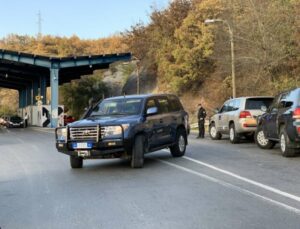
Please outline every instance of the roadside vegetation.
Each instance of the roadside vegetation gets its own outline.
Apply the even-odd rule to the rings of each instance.
[[[227,27],[221,23],[205,25],[204,20],[215,18],[227,20],[233,29],[234,34],[237,90],[237,96],[256,95],[274,95],[280,91],[299,86],[300,74],[300,0],[268,0],[264,1],[256,0],[173,0],[166,9],[160,10],[152,8],[149,24],[138,23],[119,35],[97,40],[82,40],[75,36],[69,38],[63,37],[44,36],[39,38],[15,35],[10,35],[0,41],[0,48],[45,55],[66,56],[106,53],[114,53],[130,51],[139,60],[143,70],[142,74],[145,78],[148,72],[156,86],[154,92],[172,92],[180,95],[183,100],[187,110],[193,113],[196,108],[196,104],[200,102],[209,110],[219,105],[226,99],[231,96],[231,60],[229,35]],[[74,98],[84,92],[75,89],[81,83],[72,83],[62,87],[62,94],[65,95],[71,91]],[[125,81],[130,78],[128,71],[135,70],[131,66],[124,69],[126,73]],[[63,96],[62,102],[68,104],[67,96]],[[141,92],[146,85],[141,85]],[[82,103],[87,103],[86,97]],[[98,74],[100,81],[102,76]]]

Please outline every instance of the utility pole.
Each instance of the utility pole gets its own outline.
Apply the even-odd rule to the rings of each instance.
[[[231,62],[232,80],[232,97],[235,98],[236,98],[236,85],[235,68],[235,60],[234,45],[233,30],[231,26],[228,22],[227,20],[217,19],[206,19],[204,23],[206,24],[220,22],[224,23],[228,28],[230,37],[231,49]]]
[[[40,10],[38,13],[38,23],[37,21],[38,25],[38,32],[37,37],[39,40],[42,36],[42,18]]]
[[[133,56],[133,60],[135,60],[136,66],[137,79],[136,86],[136,93],[139,94],[140,94],[140,59],[136,58],[138,57]]]
[[[140,94],[140,71],[139,66],[140,68],[139,64],[139,60],[138,59],[136,65],[137,63],[137,94]]]
[[[232,76],[232,88],[233,98],[236,98],[236,85],[235,68],[235,58],[234,47],[233,32],[231,27],[229,26],[230,39],[231,45],[231,60]],[[228,22],[227,24],[229,25]]]

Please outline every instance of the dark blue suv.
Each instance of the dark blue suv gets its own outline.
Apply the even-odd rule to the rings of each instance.
[[[170,149],[172,156],[177,157],[183,156],[185,153],[189,131],[188,114],[183,108],[178,98],[174,95],[164,94],[158,95],[136,95],[115,97],[106,99],[100,102],[88,111],[84,118],[65,127],[56,128],[56,144],[57,150],[70,156],[71,168],[82,168],[83,163],[83,159],[116,158],[130,158],[132,168],[139,168],[143,167],[144,161],[144,154],[166,148]]]
[[[288,157],[294,156],[299,152],[300,148],[300,88],[296,88],[289,91],[282,92],[274,98],[273,102],[269,108],[263,107],[262,110],[267,112],[258,118],[258,124],[255,136],[255,139],[258,146],[263,149],[268,149],[273,148],[276,143],[279,142],[281,151],[283,156]]]

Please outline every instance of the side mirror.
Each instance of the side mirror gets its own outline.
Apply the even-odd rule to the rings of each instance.
[[[293,106],[293,102],[289,101],[288,100],[285,104],[285,108],[289,108]]]
[[[267,112],[267,107],[263,105],[261,107],[261,111],[266,112]]]
[[[146,113],[148,116],[157,114],[158,112],[158,108],[156,107],[152,107],[148,108]]]

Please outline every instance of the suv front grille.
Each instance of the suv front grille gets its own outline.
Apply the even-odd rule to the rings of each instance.
[[[102,138],[105,136],[105,127],[102,127],[101,126],[100,131]]]
[[[70,128],[70,139],[73,140],[89,140],[96,141],[96,143],[99,139],[99,127],[97,126],[93,126],[95,127],[74,127]]]

